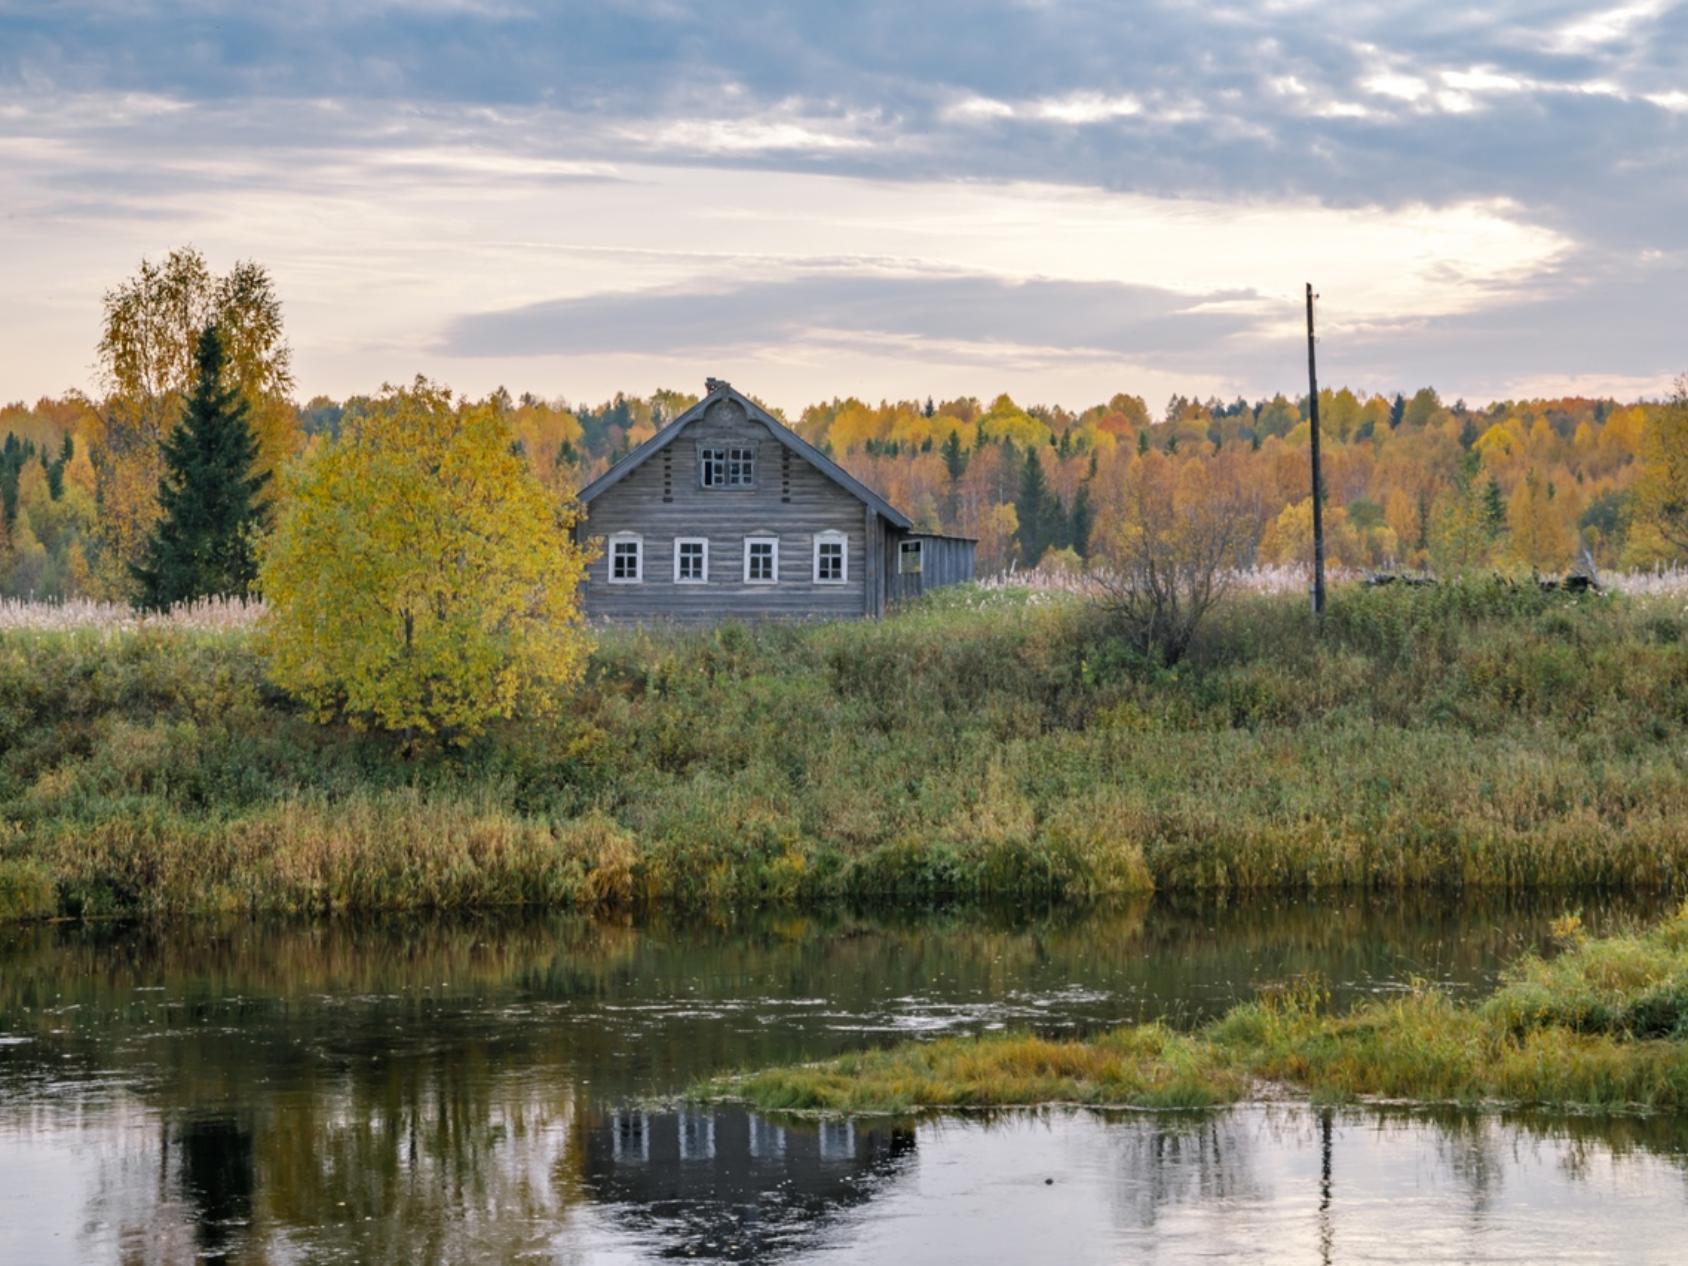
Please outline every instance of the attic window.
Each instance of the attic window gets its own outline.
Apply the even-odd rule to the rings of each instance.
[[[750,447],[724,446],[709,446],[700,448],[700,483],[703,488],[753,487],[754,481],[755,449]]]
[[[899,549],[899,574],[920,574],[922,570],[922,541],[901,541]]]

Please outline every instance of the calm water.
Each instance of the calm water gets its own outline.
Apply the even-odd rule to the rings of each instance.
[[[663,1257],[801,1261],[1679,1261],[1688,1256],[1688,1123],[1254,1107],[1203,1115],[1023,1113],[993,1117],[820,1123],[652,1106],[713,1070],[820,1056],[901,1036],[1008,1026],[1071,1031],[1154,1014],[1195,1023],[1270,981],[1318,970],[1345,1000],[1430,979],[1462,992],[1486,988],[1498,962],[1536,944],[1563,904],[1463,900],[1253,903],[1229,908],[1161,901],[1077,918],[779,918],[723,926],[617,925],[564,917],[440,922],[194,925],[160,936],[133,928],[0,928],[0,1262],[640,1261]],[[1645,902],[1580,901],[1594,929],[1657,912]]]

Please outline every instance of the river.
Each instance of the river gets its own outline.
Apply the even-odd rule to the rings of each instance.
[[[823,1122],[683,1107],[673,1097],[704,1074],[821,1056],[909,1036],[1021,1027],[1067,1033],[1154,1015],[1191,1025],[1276,980],[1318,972],[1340,1004],[1428,980],[1465,995],[1485,991],[1504,960],[1543,943],[1548,921],[1574,905],[1594,932],[1659,913],[1647,899],[1465,897],[1253,901],[1230,905],[1162,899],[1082,914],[769,915],[675,922],[540,916],[0,928],[0,1263],[622,1261],[668,1258],[741,1261],[1680,1261],[1688,1249],[1688,1121],[1258,1104],[1213,1113],[1109,1114],[1073,1110]]]

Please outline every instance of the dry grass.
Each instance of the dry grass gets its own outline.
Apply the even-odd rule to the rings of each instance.
[[[54,602],[0,598],[0,631],[24,631],[58,633],[90,631],[108,635],[127,634],[143,629],[160,629],[199,633],[238,633],[254,628],[263,611],[262,602],[237,598],[207,598],[180,605],[164,613],[141,613],[124,604],[83,599]]]
[[[1363,1004],[1343,1016],[1328,1013],[1326,993],[1313,981],[1273,990],[1192,1034],[1176,1034],[1160,1024],[1129,1026],[1090,1040],[1052,1040],[1022,1033],[913,1043],[807,1065],[715,1080],[694,1092],[703,1097],[741,1098],[765,1109],[880,1112],[1061,1102],[1142,1107],[1201,1106],[1244,1099],[1259,1084],[1293,1084],[1320,1098],[1509,1103],[1600,1110],[1688,1111],[1688,905],[1648,932],[1575,944],[1554,959],[1525,958],[1486,1004],[1466,1007],[1425,986],[1403,997]]]

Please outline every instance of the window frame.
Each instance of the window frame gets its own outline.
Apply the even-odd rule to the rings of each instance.
[[[631,531],[620,531],[608,537],[606,557],[606,579],[609,584],[643,584],[644,544],[642,535]],[[634,575],[630,577],[620,577],[616,576],[617,547],[631,544],[634,548]]]
[[[818,585],[847,585],[849,581],[849,566],[848,533],[834,529],[828,529],[815,534],[812,547],[812,581]],[[822,546],[834,544],[839,547],[839,576],[822,578]]]
[[[709,491],[754,489],[756,485],[756,469],[759,457],[756,444],[724,441],[698,444],[698,487]],[[713,469],[718,462],[721,472],[721,482],[713,481]]]
[[[673,544],[673,583],[677,585],[701,585],[709,583],[710,550],[708,537],[675,537]],[[682,558],[683,546],[696,545],[701,546],[701,575],[694,577],[682,577]]]
[[[924,542],[920,540],[904,540],[899,542],[898,575],[923,575]],[[916,563],[912,568],[905,565],[905,560],[911,553]]]
[[[779,584],[780,560],[780,544],[778,535],[766,533],[745,535],[743,549],[743,583],[747,585],[775,585]],[[752,578],[751,567],[753,553],[752,546],[767,543],[771,548],[771,578]]]

